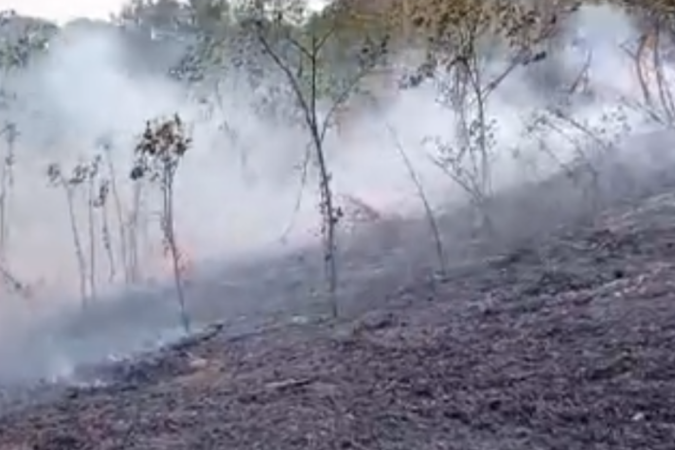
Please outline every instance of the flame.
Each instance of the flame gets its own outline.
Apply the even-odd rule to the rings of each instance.
[[[657,27],[645,32],[638,38],[636,51],[630,55],[634,60],[636,78],[644,101],[650,106],[656,101],[663,101],[663,98],[659,99],[659,89],[658,85],[662,76],[658,53],[661,39],[661,33]]]
[[[343,211],[351,221],[362,222],[373,222],[381,220],[383,217],[382,213],[360,198],[350,194],[343,194],[341,196],[344,203],[345,210]]]
[[[339,103],[334,110],[333,116],[336,133],[339,139],[347,141],[359,139],[357,134],[359,130],[360,120],[362,116],[374,107],[377,108],[391,100],[399,93],[398,83],[400,75],[395,68],[386,67],[384,68],[378,68],[367,74],[359,83],[359,87],[368,93],[362,96],[351,96],[345,101]]]
[[[185,245],[176,244],[177,249],[176,260],[178,267],[178,274],[182,277],[189,275],[192,271],[194,266],[193,261],[192,252],[188,251]],[[174,276],[174,257],[172,253],[170,245],[164,245],[162,253],[162,267],[163,275],[167,275]]]

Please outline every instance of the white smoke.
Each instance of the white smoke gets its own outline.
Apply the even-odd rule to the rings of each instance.
[[[176,198],[178,239],[193,261],[230,259],[252,252],[267,252],[280,247],[280,237],[294,219],[291,243],[303,243],[314,238],[319,227],[315,178],[311,176],[300,211],[293,213],[300,187],[300,169],[309,141],[304,129],[266,120],[255,114],[249,100],[255,93],[237,90],[221,93],[221,106],[205,121],[204,106],[192,100],[185,88],[165,77],[141,75],[128,67],[131,49],[116,34],[87,29],[53,45],[47,58],[31,70],[7,80],[27,101],[8,118],[18,124],[20,134],[16,154],[14,197],[11,201],[8,264],[15,276],[38,288],[35,304],[12,298],[3,307],[3,336],[11,336],[26,323],[34,321],[37,310],[58,310],[63,303],[72,305],[77,297],[78,275],[65,193],[48,185],[44,170],[53,161],[67,168],[101,153],[96,141],[105,136],[113,142],[111,153],[127,209],[132,194],[127,177],[132,161],[134,144],[147,120],[177,113],[192,126],[194,145],[179,170]],[[465,199],[465,193],[431,162],[427,137],[439,137],[453,143],[454,113],[438,103],[433,87],[427,85],[399,92],[383,108],[359,115],[348,137],[329,136],[327,144],[336,193],[355,196],[385,214],[417,214],[422,204],[396,147],[400,144],[420,176],[434,207]],[[588,86],[594,97],[567,106],[566,115],[608,140],[653,129],[642,113],[626,106],[641,100],[631,60],[620,46],[638,36],[630,18],[618,10],[606,6],[581,8],[556,56],[560,70],[574,75],[589,61]],[[531,72],[519,68],[494,93],[488,105],[488,121],[493,121],[497,154],[493,176],[496,190],[551,173],[575,156],[575,140],[589,140],[584,131],[568,123],[561,124],[564,134],[554,131],[534,133],[528,126],[532,117],[541,113],[550,99],[550,93],[535,89]],[[142,262],[156,276],[163,276],[159,226],[156,219],[150,225],[150,251]],[[100,242],[97,243],[100,289],[120,287],[120,282],[108,283],[105,256]],[[237,132],[237,140],[229,140],[219,127],[224,121]],[[77,220],[84,225],[87,213],[82,197],[78,199]],[[542,141],[555,155],[541,153]],[[269,83],[284,83],[280,75]],[[495,70],[503,61],[495,60]]]

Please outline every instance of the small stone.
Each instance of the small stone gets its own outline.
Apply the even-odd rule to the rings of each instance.
[[[643,421],[646,419],[646,416],[644,412],[639,412],[635,414],[634,414],[632,418],[632,421],[636,422]]]

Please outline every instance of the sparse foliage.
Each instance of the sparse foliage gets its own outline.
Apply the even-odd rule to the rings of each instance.
[[[451,130],[452,137],[427,136],[433,162],[468,195],[483,229],[494,231],[490,205],[494,196],[493,169],[503,149],[497,135],[504,125],[490,115],[496,91],[518,74],[548,61],[565,29],[561,24],[576,11],[581,2],[574,0],[543,2],[496,0],[392,0],[339,0],[319,14],[309,14],[302,1],[215,1],[134,0],[114,21],[141,42],[159,46],[181,44],[188,49],[168,71],[173,82],[183,83],[191,100],[197,98],[207,123],[227,108],[228,95],[243,82],[258,115],[304,130],[309,144],[303,156],[303,188],[308,167],[316,173],[327,291],[332,315],[338,316],[338,232],[344,224],[342,201],[377,219],[381,214],[356,198],[335,192],[331,161],[334,148],[326,138],[343,116],[354,119],[362,105],[370,105],[381,100],[377,87],[386,85],[386,93],[399,94],[393,60],[406,51],[424,55],[400,85],[411,90],[426,83],[436,88],[437,100],[453,115],[443,131]],[[87,159],[66,171],[58,160],[47,169],[50,184],[65,194],[83,306],[96,297],[102,279],[99,272],[106,269],[109,284],[122,279],[129,285],[142,282],[148,274],[143,253],[156,187],[161,197],[160,226],[164,255],[170,260],[183,327],[189,332],[190,322],[184,289],[184,257],[176,230],[175,179],[183,158],[192,144],[185,125],[179,116],[149,122],[136,148],[130,180],[118,177],[112,154],[112,139],[101,141],[92,160]],[[625,103],[644,112],[651,121],[671,128],[675,120],[675,104],[665,51],[675,43],[673,6],[661,0],[635,4],[622,0],[582,2],[617,5],[637,17],[642,37],[624,49],[634,61],[639,101]],[[588,142],[608,154],[616,140],[556,103],[551,108],[537,111],[528,133],[542,142],[541,150],[572,176],[584,176],[592,196],[598,177],[593,156],[587,153]],[[5,140],[0,177],[0,277],[11,291],[25,291],[25,286],[11,272],[10,242],[14,255],[14,184],[18,125],[10,120],[2,132]],[[0,76],[17,75],[50,51],[50,39],[61,32],[57,27],[31,19],[25,31],[0,42]],[[410,157],[399,142],[393,142],[426,210],[441,269],[446,265],[441,233]],[[221,144],[239,149],[253,146],[227,117],[221,124]],[[585,64],[562,93],[566,100],[576,95],[592,76],[593,54],[589,52]],[[574,150],[572,161],[564,161],[544,141],[549,136],[562,137]],[[0,111],[9,110],[18,98],[4,83],[0,88]],[[0,33],[20,19],[14,14],[0,15]],[[389,127],[390,135],[396,140],[397,130]],[[344,145],[343,135],[334,140]]]
[[[263,49],[282,73],[292,90],[301,122],[309,135],[311,143],[312,159],[319,175],[320,212],[322,217],[321,234],[323,242],[328,301],[333,316],[339,316],[337,293],[338,282],[337,255],[337,228],[342,212],[335,202],[332,186],[332,176],[328,163],[325,139],[337,109],[353,94],[362,78],[380,62],[387,52],[387,41],[386,37],[375,43],[367,37],[358,44],[349,46],[359,66],[351,76],[341,78],[342,83],[337,83],[328,94],[322,87],[321,79],[327,72],[326,60],[330,60],[330,52],[338,48],[345,50],[344,46],[336,43],[339,27],[336,21],[309,20],[309,28],[298,31],[291,25],[299,20],[297,10],[291,11],[293,19],[288,19],[288,9],[280,8],[271,12],[269,18],[257,17],[254,22],[255,32]],[[326,96],[332,100],[322,118],[321,102]]]
[[[78,264],[80,293],[83,308],[87,308],[90,298],[88,284],[89,279],[88,277],[87,262],[83,247],[79,223],[77,219],[75,199],[76,190],[85,183],[88,177],[88,168],[86,164],[82,163],[77,164],[70,173],[64,172],[59,163],[53,163],[48,166],[46,174],[49,182],[53,187],[62,189],[66,199],[75,255]]]
[[[135,149],[136,160],[130,174],[132,180],[148,179],[150,182],[158,184],[161,192],[162,204],[160,224],[163,238],[164,253],[170,257],[172,264],[174,282],[180,308],[181,322],[185,332],[190,332],[190,320],[185,301],[184,283],[181,262],[183,258],[177,240],[175,226],[175,210],[174,199],[175,179],[180,163],[191,145],[191,140],[185,125],[177,114],[172,119],[148,122],[141,138]]]
[[[438,89],[439,101],[453,112],[453,141],[448,141],[434,136],[425,139],[425,143],[431,143],[435,151],[432,158],[436,165],[467,193],[478,214],[480,228],[493,231],[488,205],[493,194],[492,167],[495,157],[495,133],[499,125],[488,114],[492,94],[518,68],[538,63],[547,57],[544,44],[555,34],[557,23],[575,10],[577,4],[563,4],[547,9],[528,7],[525,3],[495,0],[425,3],[426,9],[414,9],[412,24],[415,35],[426,39],[426,60],[407,81],[408,87],[415,87],[427,80],[433,80]],[[504,63],[495,66],[490,55],[496,49]]]

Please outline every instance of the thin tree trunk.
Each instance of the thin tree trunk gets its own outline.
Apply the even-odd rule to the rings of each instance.
[[[127,247],[128,241],[123,211],[121,204],[121,200],[117,186],[116,177],[116,172],[108,149],[106,153],[106,160],[107,160],[110,177],[110,185],[114,203],[116,216],[118,223],[120,257],[124,264],[125,283],[131,283],[132,279],[129,267],[129,263]]]
[[[180,263],[180,253],[176,241],[174,225],[173,196],[173,168],[166,168],[162,187],[164,216],[163,221],[164,235],[170,254],[172,265],[174,282],[180,309],[180,315],[181,323],[185,332],[189,333],[191,328],[190,319],[187,312]]]
[[[115,258],[112,246],[109,222],[108,205],[106,200],[101,206],[101,230],[103,242],[107,257],[109,266],[109,272],[108,281],[112,283],[115,279],[116,275],[116,269]]]
[[[87,271],[85,258],[80,237],[80,233],[78,228],[74,205],[74,194],[70,186],[64,185],[67,201],[69,215],[74,248],[79,270],[80,291],[82,306],[85,309],[88,305],[87,278]]]
[[[89,251],[89,287],[92,300],[95,300],[97,296],[96,275],[97,266],[95,221],[94,188],[94,181],[91,177],[88,181],[88,193],[87,191],[88,199],[88,219]]]

